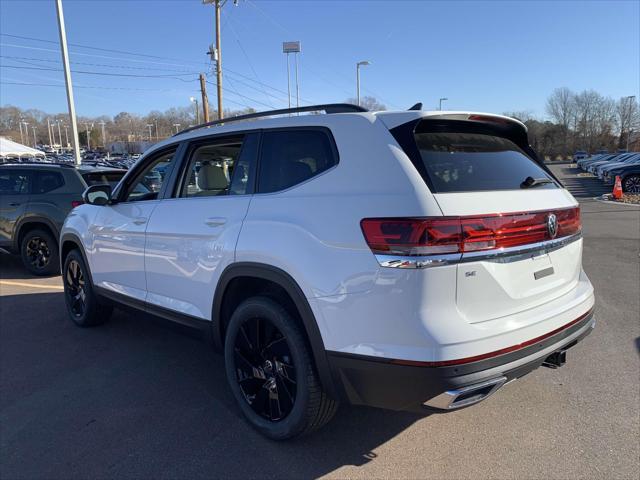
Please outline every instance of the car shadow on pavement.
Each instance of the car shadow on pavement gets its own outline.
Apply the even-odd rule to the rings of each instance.
[[[38,279],[54,277],[58,275],[54,275],[47,277],[40,277],[33,275],[25,268],[19,255],[0,253],[0,279],[13,280]]]
[[[216,353],[191,330],[143,315],[116,310],[110,322],[100,327],[79,329],[67,318],[62,292],[0,296],[0,463],[3,477],[50,478],[98,477],[173,478],[228,477],[314,478],[334,471],[345,465],[363,465],[376,459],[376,449],[423,417],[416,414],[365,408],[342,407],[332,422],[313,435],[286,442],[269,441],[251,429],[243,419],[227,386],[222,356]]]

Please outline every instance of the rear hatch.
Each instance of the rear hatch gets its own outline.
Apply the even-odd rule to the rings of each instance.
[[[536,156],[528,143],[526,129],[521,123],[504,118],[482,115],[470,115],[465,119],[424,118],[392,130],[395,136],[404,142],[403,147],[433,194],[446,219],[459,223],[460,234],[456,251],[461,254],[457,269],[457,307],[470,323],[483,322],[537,307],[565,294],[577,285],[581,269],[580,218],[579,208],[575,200]],[[409,127],[413,130],[413,145],[407,145],[408,135],[399,134],[399,129]]]

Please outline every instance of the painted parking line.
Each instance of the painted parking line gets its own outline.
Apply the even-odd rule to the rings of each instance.
[[[59,285],[45,285],[22,282],[9,281],[5,280],[0,280],[0,285],[13,286],[32,288],[49,289],[60,290],[64,290],[64,287]]]

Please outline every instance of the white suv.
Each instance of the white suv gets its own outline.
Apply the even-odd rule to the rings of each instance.
[[[581,268],[582,245],[580,211],[576,201],[535,155],[528,143],[526,127],[517,120],[497,115],[450,112],[368,112],[352,105],[333,104],[244,116],[194,127],[156,145],[139,160],[112,193],[108,186],[92,186],[84,194],[86,204],[71,211],[61,234],[61,258],[68,312],[80,327],[105,322],[114,303],[206,329],[217,349],[223,351],[230,387],[248,421],[265,435],[279,440],[314,430],[331,419],[339,402],[388,408],[448,411],[478,403],[509,382],[544,364],[554,367],[564,364],[565,351],[592,331],[594,296],[591,284]]]

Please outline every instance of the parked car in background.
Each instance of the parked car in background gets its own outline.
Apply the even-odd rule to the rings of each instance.
[[[606,184],[613,184],[616,176],[620,176],[623,192],[627,193],[640,194],[640,161],[632,164],[617,167],[604,173],[603,180]]]
[[[632,153],[620,160],[615,160],[602,165],[598,165],[595,169],[595,174],[601,179],[603,178],[604,172],[620,167],[637,163],[640,159],[640,154]]]
[[[580,151],[576,151],[573,155],[573,161],[576,162],[579,160],[583,159],[588,157],[588,153],[586,151],[578,150]]]
[[[83,328],[107,321],[113,305],[124,305],[204,329],[224,356],[228,385],[248,423],[270,438],[283,439],[310,432],[329,422],[340,402],[394,409],[448,412],[481,402],[506,384],[545,364],[555,367],[564,364],[567,350],[593,331],[593,287],[581,267],[583,246],[579,205],[531,149],[524,123],[499,115],[459,112],[368,112],[356,105],[314,105],[285,111],[254,114],[188,129],[151,147],[114,189],[96,184],[85,192],[85,202],[67,217],[61,235],[61,260],[68,317]],[[149,188],[148,181],[161,171],[159,188]],[[289,115],[323,111],[327,114]]]
[[[24,266],[34,275],[52,275],[59,271],[59,253],[58,238],[63,223],[68,213],[75,207],[82,203],[82,194],[89,185],[106,184],[115,187],[126,171],[107,168],[69,166],[65,165],[40,163],[34,164],[21,163],[0,165],[0,247],[10,253],[20,254]]]
[[[633,153],[626,153],[622,154],[617,154],[607,159],[589,163],[587,167],[587,172],[595,174],[598,167],[602,165],[615,163],[616,162],[620,162],[625,160],[633,155]]]

